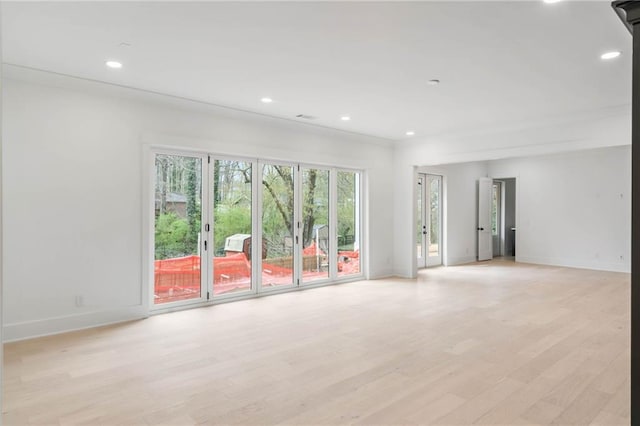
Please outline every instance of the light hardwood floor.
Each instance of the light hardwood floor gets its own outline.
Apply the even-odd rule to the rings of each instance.
[[[537,266],[497,261],[478,264],[422,271],[418,280],[390,279],[352,283],[156,316],[140,321],[5,345],[4,420],[6,425],[61,424],[113,425],[118,424],[266,424],[456,424],[574,424],[629,425],[629,274]]]

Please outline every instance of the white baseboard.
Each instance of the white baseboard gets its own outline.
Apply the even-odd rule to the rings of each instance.
[[[400,270],[394,269],[394,270],[390,272],[389,276],[387,277],[386,278],[391,277],[407,279],[411,279],[416,277],[411,277],[410,274],[406,274],[406,270]],[[380,278],[384,278],[386,277],[378,277]],[[378,278],[377,276],[376,279]]]
[[[373,280],[388,278],[395,276],[395,275],[391,269],[387,269],[383,270],[377,271],[376,272],[369,275],[368,279]]]
[[[630,264],[623,262],[618,263],[594,261],[588,261],[573,259],[564,259],[539,257],[517,256],[516,258],[516,262],[555,266],[606,271],[615,272],[630,273]]]
[[[445,266],[452,266],[466,264],[476,262],[476,259],[475,254],[474,256],[456,257],[448,258],[446,261]]]
[[[21,322],[4,324],[3,331],[3,342],[9,342],[16,341],[90,328],[122,322],[133,320],[142,319],[148,317],[148,312],[146,307],[140,305],[107,310],[89,312],[66,316]]]

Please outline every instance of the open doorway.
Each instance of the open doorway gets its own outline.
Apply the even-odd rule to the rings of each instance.
[[[478,181],[478,187],[477,245],[477,261],[489,260],[498,257],[515,260],[516,196],[516,178],[502,178],[480,177]]]
[[[493,180],[492,190],[491,223],[492,239],[493,257],[503,257],[510,260],[515,260],[515,243],[516,221],[515,210],[516,212],[516,178],[497,178]]]

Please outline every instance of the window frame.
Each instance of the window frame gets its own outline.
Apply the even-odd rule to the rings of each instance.
[[[177,148],[150,144],[144,146],[143,164],[143,190],[146,201],[143,206],[143,228],[142,243],[143,281],[141,298],[149,313],[155,314],[264,296],[356,281],[366,279],[368,274],[367,223],[366,169],[362,169],[306,162],[228,154],[222,154],[199,149]],[[209,220],[214,221],[214,210],[211,202],[213,187],[213,167],[209,161],[221,160],[242,161],[252,163],[252,269],[251,273],[252,285],[250,291],[217,295],[213,295],[213,263],[214,251],[212,242],[207,252],[206,267],[201,267],[201,280],[206,279],[206,286],[201,287],[201,298],[158,305],[154,304],[155,196],[155,155],[172,155],[202,158],[202,189],[201,230],[204,236],[204,226]],[[262,168],[266,164],[276,164],[294,167],[295,196],[294,220],[296,224],[301,219],[302,201],[302,168],[311,168],[329,171],[329,251],[335,258],[334,262],[330,262],[328,278],[305,283],[302,279],[302,244],[295,248],[294,263],[294,285],[266,290],[262,288],[262,265],[256,265],[256,259],[261,260],[262,218]],[[338,277],[337,254],[338,250],[337,237],[337,181],[338,172],[349,172],[358,174],[358,215],[359,222],[358,241],[360,266],[358,273]],[[208,241],[213,241],[213,222],[205,236]],[[204,237],[200,244],[204,244]]]

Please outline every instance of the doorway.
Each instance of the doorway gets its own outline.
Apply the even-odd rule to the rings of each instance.
[[[442,264],[442,176],[429,174],[419,173],[417,179],[417,188],[416,197],[417,203],[416,244],[417,264],[418,268],[437,266]]]
[[[516,178],[499,178],[502,188],[501,192],[502,196],[502,211],[500,224],[501,228],[501,255],[508,259],[515,260],[516,251]]]
[[[489,260],[495,257],[515,258],[516,202],[516,178],[492,178],[488,177],[478,179],[478,261]]]

